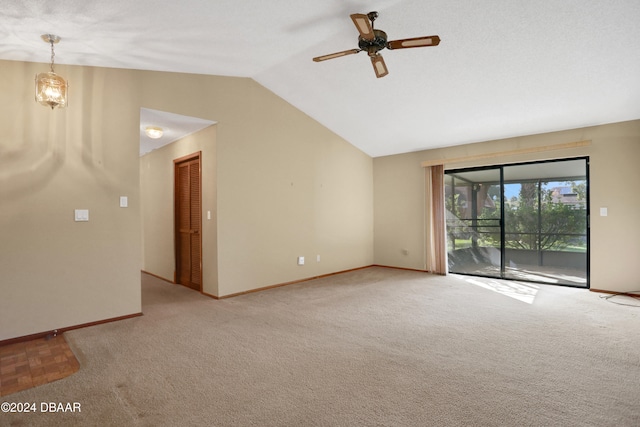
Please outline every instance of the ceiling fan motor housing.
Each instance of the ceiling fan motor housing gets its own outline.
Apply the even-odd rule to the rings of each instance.
[[[387,35],[383,30],[374,29],[374,38],[370,41],[359,36],[358,43],[359,48],[363,50],[368,52],[369,56],[375,56],[380,50],[384,49],[387,45]]]

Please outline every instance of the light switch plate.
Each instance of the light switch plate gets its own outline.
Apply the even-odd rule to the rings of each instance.
[[[304,265],[305,260],[303,256],[299,256],[301,257],[298,257],[297,264],[300,265]]]
[[[89,221],[89,210],[85,209],[76,209],[75,212],[75,221],[78,222],[84,222]]]
[[[121,208],[125,208],[128,207],[128,197],[126,196],[120,196],[120,206]]]
[[[608,216],[608,208],[606,207],[601,207],[600,210],[600,216],[604,217]]]

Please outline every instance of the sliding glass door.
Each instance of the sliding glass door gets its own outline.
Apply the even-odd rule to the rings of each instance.
[[[449,271],[455,273],[531,281],[554,284],[588,287],[588,163],[586,158],[448,171],[445,176]]]
[[[501,196],[501,168],[489,168],[455,171],[447,172],[445,176],[445,187],[449,272],[471,274],[493,277],[502,277],[502,244],[501,227],[502,221]]]

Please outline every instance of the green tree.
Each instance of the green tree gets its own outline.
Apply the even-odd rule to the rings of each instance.
[[[572,181],[567,182],[567,184],[571,185],[572,191],[574,193],[577,195],[578,200],[582,201],[586,201],[586,192],[587,194],[586,181],[584,180],[578,182]]]
[[[582,235],[586,234],[586,214],[584,204],[569,204],[554,200],[554,189],[542,189],[542,182],[531,182],[522,184],[517,203],[510,203],[505,206],[506,239],[505,246],[510,248],[542,251],[547,250],[561,250],[571,245],[579,244]],[[577,183],[573,188],[579,188]]]

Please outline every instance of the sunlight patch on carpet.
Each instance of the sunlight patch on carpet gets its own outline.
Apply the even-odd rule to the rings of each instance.
[[[486,278],[467,277],[459,276],[466,282],[492,291],[509,297],[529,304],[533,303],[540,287],[534,284]]]

